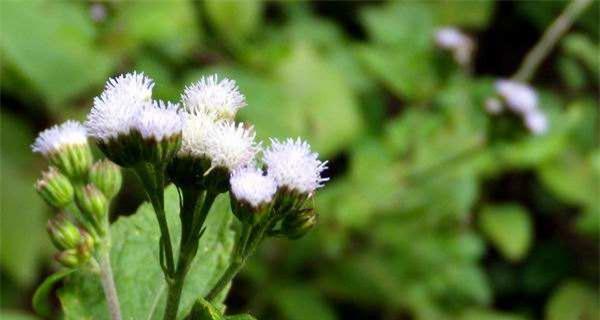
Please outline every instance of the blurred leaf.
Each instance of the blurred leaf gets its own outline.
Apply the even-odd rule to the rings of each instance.
[[[462,320],[523,320],[528,319],[524,317],[516,315],[489,310],[483,309],[474,308],[466,311],[459,319]]]
[[[45,206],[38,197],[33,186],[36,178],[35,173],[34,156],[28,147],[34,139],[26,125],[19,119],[3,111],[0,129],[0,169],[1,173],[0,186],[0,214],[2,223],[0,223],[0,263],[4,271],[8,273],[18,286],[28,286],[35,280],[40,256],[50,248],[45,229],[46,219]]]
[[[36,290],[32,299],[32,304],[35,311],[42,316],[49,317],[52,312],[52,307],[49,302],[49,297],[52,292],[53,287],[66,276],[77,270],[73,269],[66,269],[55,273],[47,277],[42,283]]]
[[[512,261],[518,261],[525,257],[531,245],[533,237],[533,226],[527,211],[517,205],[507,204],[506,205],[485,207],[480,214],[479,220],[479,224],[483,232],[497,249],[502,253],[504,257]]]
[[[95,45],[96,32],[84,4],[75,2],[22,1],[21,2],[5,2],[0,13],[1,31],[0,50],[4,63],[3,68],[10,68],[34,90],[19,85],[17,94],[25,100],[31,100],[31,91],[45,99],[44,104],[56,109],[60,108],[70,99],[74,98],[83,91],[100,85],[110,73],[115,60]]]
[[[4,310],[0,311],[0,319],[5,320],[35,320],[40,319],[32,315],[19,311]]]
[[[547,187],[557,196],[565,202],[573,204],[589,205],[591,206],[597,203],[599,189],[598,184],[600,176],[592,170],[590,158],[583,158],[575,152],[569,152],[565,149],[563,154],[544,164],[540,167],[538,172],[543,183]]]
[[[307,286],[301,286],[287,285],[279,291],[277,291],[278,298],[276,302],[283,319],[294,320],[316,319],[323,320],[332,320],[337,319],[334,312],[327,303],[321,296],[317,290]]]
[[[226,40],[235,45],[240,45],[242,41],[247,39],[251,35],[252,35],[261,24],[263,7],[264,5],[263,1],[259,0],[235,1],[229,1],[209,0],[204,2],[204,8],[209,19],[219,34]]]
[[[589,71],[593,73],[595,80],[600,74],[600,64],[598,57],[600,54],[600,49],[597,43],[595,43],[588,37],[582,34],[573,34],[565,37],[561,43],[566,55],[574,57],[583,63]]]
[[[435,14],[437,23],[443,26],[453,26],[469,28],[475,28],[482,29],[486,27],[493,12],[494,2],[491,0],[467,1],[437,0],[433,1],[427,1],[426,4],[429,5]]]
[[[159,231],[154,212],[149,204],[145,202],[133,216],[121,218],[111,225],[112,248],[111,255],[113,268],[124,319],[161,319],[166,296],[166,283],[159,265],[158,252]],[[180,307],[180,314],[188,312],[198,297],[206,294],[218,279],[223,269],[227,266],[233,241],[233,233],[230,229],[231,216],[227,197],[222,196],[217,199],[206,222],[207,229],[200,241],[198,255],[192,265],[186,281]],[[59,290],[59,296],[67,319],[98,318],[102,319],[106,313],[106,306],[99,280],[96,275],[80,272],[67,278],[64,287]],[[165,191],[165,207],[171,230],[179,230],[178,208],[179,202],[176,189],[172,186]],[[174,235],[172,242],[178,244],[180,240]],[[173,231],[173,235],[180,234]]]
[[[545,320],[565,320],[588,319],[598,319],[600,316],[599,312],[598,295],[593,289],[579,282],[574,281],[570,281],[565,283],[556,290],[551,297],[546,306],[545,315]]]

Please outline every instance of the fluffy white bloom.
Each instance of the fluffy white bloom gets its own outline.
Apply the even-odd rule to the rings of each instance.
[[[132,126],[140,132],[143,138],[153,138],[159,141],[172,136],[181,132],[185,121],[179,111],[179,104],[174,104],[169,102],[165,103],[161,101],[152,101],[151,103],[147,103],[136,115],[132,121]]]
[[[134,118],[138,113],[151,98],[152,93],[153,81],[142,74],[136,72],[109,79],[106,84],[104,92],[99,96],[94,99],[94,105],[88,116],[85,124],[90,135],[96,139],[105,140],[116,137],[120,134],[126,134],[131,130]]]
[[[547,118],[545,114],[538,110],[534,110],[525,114],[524,119],[525,125],[532,133],[536,135],[540,135],[546,133],[548,129],[548,123]]]
[[[255,134],[253,128],[246,129],[242,123],[236,123],[229,121],[221,121],[216,123],[214,127],[207,132],[207,136],[205,142],[206,154],[211,161],[211,167],[224,167],[230,170],[234,170],[242,166],[248,165],[253,159],[260,147],[255,143]]]
[[[209,145],[208,140],[209,133],[215,128],[216,124],[211,117],[201,113],[195,114],[191,114],[184,112],[183,115],[185,122],[183,129],[182,144],[178,154],[182,156],[207,157]]]
[[[516,81],[508,80],[498,80],[495,85],[496,91],[504,100],[509,108],[515,112],[523,114],[536,110],[538,106],[538,98],[534,89],[527,85]]]
[[[459,64],[464,65],[469,63],[474,46],[472,39],[457,29],[452,27],[439,28],[435,35],[436,44],[441,48],[452,51],[454,58]]]
[[[237,200],[241,201],[245,201],[255,208],[263,204],[271,202],[277,190],[277,186],[275,182],[271,177],[263,175],[262,170],[252,166],[247,166],[238,169],[233,172],[230,178],[231,191]]]
[[[69,120],[62,124],[57,125],[45,130],[40,133],[31,147],[34,152],[38,152],[44,155],[47,155],[51,153],[56,152],[67,146],[76,145],[83,145],[87,144],[87,134],[86,129],[80,122]]]
[[[203,77],[197,82],[185,88],[181,98],[185,109],[191,113],[197,113],[210,114],[217,118],[233,119],[238,110],[246,105],[245,97],[240,93],[235,81],[225,78],[220,81],[216,75]]]
[[[272,177],[280,187],[285,187],[303,193],[311,193],[318,188],[323,186],[323,183],[329,179],[321,177],[322,171],[326,169],[326,162],[318,161],[318,154],[311,151],[310,145],[299,138],[295,140],[289,138],[282,143],[275,139],[271,139],[271,147],[264,152],[264,161],[267,167],[268,175]]]

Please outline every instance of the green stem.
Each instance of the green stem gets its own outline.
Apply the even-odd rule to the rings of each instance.
[[[98,265],[100,270],[100,276],[101,282],[107,303],[110,315],[112,320],[121,320],[122,318],[120,309],[120,305],[117,293],[112,270],[110,259],[109,249],[105,247],[99,249],[98,261]]]
[[[542,37],[530,52],[526,56],[518,70],[512,78],[515,80],[522,82],[528,82],[543,60],[550,52],[564,33],[568,30],[575,20],[591,2],[591,0],[573,0],[564,10],[561,14],[544,33]]]
[[[225,272],[218,281],[208,294],[206,295],[205,300],[212,302],[231,281],[237,274],[241,269],[245,263],[245,259],[241,258],[236,258],[238,259],[234,259]]]
[[[182,232],[187,229],[185,238],[182,234],[180,246],[180,252],[176,272],[173,280],[169,285],[167,296],[167,303],[165,309],[164,320],[171,320],[176,319],[179,306],[185,278],[192,262],[197,252],[199,233],[218,193],[208,190],[204,197],[200,211],[196,212],[199,206],[199,192],[191,192],[187,191],[183,193],[183,206],[181,214],[183,219],[184,216],[187,222],[191,222],[191,226],[186,227],[182,226]],[[192,221],[188,221],[191,216]]]
[[[161,233],[161,244],[163,247],[166,258],[166,274],[169,278],[174,274],[175,270],[174,260],[171,239],[164,209],[164,172],[163,168],[150,167],[150,164],[143,163],[135,167],[135,171],[142,182],[142,183],[155,212]]]

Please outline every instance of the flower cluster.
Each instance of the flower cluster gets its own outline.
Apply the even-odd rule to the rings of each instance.
[[[493,114],[499,114],[505,107],[509,110],[523,119],[524,124],[532,133],[537,135],[545,133],[548,129],[548,121],[546,116],[539,107],[537,94],[533,88],[523,83],[517,81],[501,79],[495,82],[495,89],[499,99],[491,98],[486,101],[486,110]]]

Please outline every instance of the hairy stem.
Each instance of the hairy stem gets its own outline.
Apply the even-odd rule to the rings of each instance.
[[[530,52],[526,56],[518,70],[513,77],[513,79],[522,82],[528,82],[544,59],[550,52],[564,33],[568,30],[575,20],[591,2],[591,0],[572,0],[560,15],[544,33],[542,37]]]
[[[106,299],[111,319],[114,320],[121,320],[122,318],[120,309],[120,305],[117,293],[115,284],[110,260],[110,256],[108,248],[102,248],[99,250],[98,263],[100,271],[100,277],[103,289]]]

